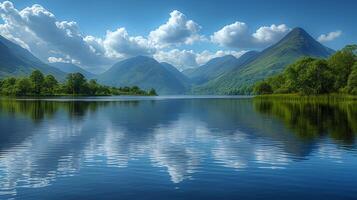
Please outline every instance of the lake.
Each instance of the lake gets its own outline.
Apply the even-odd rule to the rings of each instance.
[[[100,97],[71,99],[65,98],[35,100],[37,99],[0,100],[0,199],[51,200],[74,199],[102,199],[295,199],[357,199],[357,193],[357,104],[352,102],[335,103],[331,102],[298,102],[259,100],[246,97],[213,97],[180,96],[176,97]]]

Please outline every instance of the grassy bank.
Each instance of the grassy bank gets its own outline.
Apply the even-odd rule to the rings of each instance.
[[[258,95],[254,97],[255,99],[270,100],[292,101],[297,101],[302,102],[306,101],[307,102],[332,102],[351,101],[356,101],[357,103],[357,95],[337,94],[316,95],[311,95],[291,94],[269,94],[267,95]]]

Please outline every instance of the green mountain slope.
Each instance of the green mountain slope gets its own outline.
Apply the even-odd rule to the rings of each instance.
[[[50,63],[50,65],[64,72],[69,73],[80,73],[84,75],[87,79],[92,79],[96,77],[96,75],[92,73],[87,71],[80,67],[71,63],[66,63],[59,62],[55,63]]]
[[[139,56],[130,58],[120,62],[112,66],[109,70],[98,76],[98,81],[104,84],[120,87],[127,86],[133,86],[135,85],[141,88],[146,89],[154,88],[159,94],[184,94],[188,88],[187,87],[187,83],[177,77],[177,73],[172,71],[174,69],[168,69],[167,64],[165,68],[165,66],[157,62],[155,59],[143,56]]]
[[[184,72],[187,77],[189,77],[194,84],[199,85],[204,83],[210,80],[212,80],[233,69],[243,65],[249,62],[255,58],[258,54],[259,53],[255,51],[251,51],[246,53],[239,58],[238,59],[235,57],[231,55],[229,55],[212,59],[205,64],[195,69],[189,70],[185,72],[184,70]]]
[[[32,71],[37,69],[41,71],[45,74],[51,74],[55,76],[59,80],[64,80],[66,75],[67,74],[54,67],[48,65],[44,63],[33,55],[27,50],[1,36],[0,37],[0,77],[13,76],[20,76],[29,75]]]
[[[179,80],[184,84],[187,86],[185,87],[190,87],[190,79],[177,69],[177,68],[170,64],[165,62],[164,62],[159,63],[163,66],[169,71]]]
[[[194,93],[209,94],[245,93],[249,93],[251,91],[251,87],[255,82],[276,74],[282,71],[288,65],[300,58],[306,56],[318,57],[325,58],[331,55],[334,51],[322,45],[313,38],[304,30],[300,28],[295,28],[281,40],[277,43],[261,52],[255,59],[243,66],[235,67],[230,71],[204,84],[194,88]]]

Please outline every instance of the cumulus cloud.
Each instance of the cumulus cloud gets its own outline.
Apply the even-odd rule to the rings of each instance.
[[[60,57],[49,57],[48,60],[49,63],[59,63],[57,62],[64,63],[69,63],[71,62]]]
[[[128,56],[141,55],[150,55],[155,52],[154,48],[147,39],[141,36],[131,37],[130,37],[125,28],[119,28],[115,31],[107,31],[107,33],[104,42],[103,40],[103,45],[107,52],[107,55],[110,57],[120,58]]]
[[[206,50],[202,52],[198,54],[197,53],[196,61],[198,65],[202,65],[206,63],[210,60],[214,58],[221,57],[228,55],[232,55],[238,58],[248,51],[241,50],[243,51],[235,51],[225,50],[227,51],[220,50],[215,52],[211,52],[211,51]]]
[[[50,63],[59,63],[57,62],[64,63],[70,63],[78,65],[82,65],[81,64],[78,60],[73,59],[69,56],[68,55],[64,57],[55,57],[51,56],[47,58],[47,61]]]
[[[291,30],[284,24],[278,25],[264,26],[259,28],[252,35],[246,23],[238,21],[234,23],[226,26],[214,33],[211,37],[211,41],[222,46],[230,47],[235,48],[241,48],[245,49],[250,48],[264,47],[278,41],[280,39]]]
[[[170,17],[168,21],[164,24],[159,27],[155,30],[150,32],[149,36],[150,40],[154,43],[159,46],[164,47],[172,45],[187,44],[191,44],[198,40],[203,39],[198,33],[201,28],[197,23],[191,20],[188,20],[186,16],[179,11],[175,10],[170,13]]]
[[[161,62],[166,62],[171,64],[177,67],[178,69],[183,70],[188,68],[192,68],[197,67],[196,56],[195,52],[191,50],[183,50],[173,49],[169,51],[158,51],[154,56],[155,59]]]
[[[1,14],[6,26],[0,27],[7,29],[4,31],[9,33],[7,34],[13,36],[9,38],[17,38],[27,40],[23,42],[28,45],[29,49],[38,55],[43,55],[43,51],[36,53],[36,52],[40,43],[42,49],[46,49],[50,53],[57,53],[63,56],[69,56],[74,59],[79,61],[84,65],[103,64],[103,58],[92,53],[90,47],[83,39],[83,37],[80,32],[77,23],[72,21],[58,21],[54,15],[43,7],[36,4],[30,7],[27,7],[20,11],[14,8],[13,4],[7,1],[1,4],[0,9]]]
[[[249,47],[251,43],[248,31],[248,29],[247,25],[243,22],[235,22],[235,23],[228,25],[225,26],[221,29],[213,34],[211,37],[212,42],[219,44],[223,46],[234,47],[239,47],[244,48]]]
[[[338,30],[336,31],[334,31],[327,34],[323,34],[318,37],[318,41],[321,42],[325,42],[332,41],[341,36],[342,32],[343,31]]]
[[[270,26],[265,26],[261,27],[252,35],[256,43],[270,44],[275,42],[281,39],[287,33],[290,31],[290,28],[285,25],[286,24],[276,25],[274,24],[269,27]]]
[[[141,36],[134,37],[129,35],[125,28],[119,28],[114,31],[108,31],[104,39],[91,36],[85,36],[81,34],[78,24],[72,21],[58,21],[54,14],[37,4],[19,11],[14,6],[11,2],[6,1],[0,4],[0,15],[4,22],[0,27],[0,32],[3,36],[29,50],[37,56],[44,60],[54,61],[59,59],[73,61],[83,66],[97,68],[100,66],[110,65],[119,58],[124,58],[130,56],[152,54],[154,51],[147,39]]]
[[[155,59],[161,62],[166,62],[171,64],[175,66],[180,70],[183,70],[191,68],[195,68],[204,64],[210,60],[217,57],[221,57],[227,55],[232,55],[238,58],[239,57],[245,53],[247,51],[225,51],[221,50],[214,52],[208,51],[206,50],[199,53],[195,52],[192,50],[185,50],[173,49],[169,51],[158,51],[154,56]]]

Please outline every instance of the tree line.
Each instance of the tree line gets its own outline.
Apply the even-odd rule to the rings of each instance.
[[[99,84],[96,80],[93,79],[88,81],[83,74],[79,73],[72,73],[68,74],[64,83],[60,83],[53,75],[44,75],[40,70],[34,70],[29,77],[8,77],[0,81],[0,94],[8,96],[46,96],[69,95],[81,95],[96,96],[119,95],[135,95],[156,96],[157,94],[154,88],[147,91],[141,89],[137,86],[129,87],[112,87]]]
[[[334,93],[339,93],[357,95],[357,45],[349,45],[337,52],[327,59],[321,59],[309,57],[305,57],[298,60],[294,63],[290,65],[281,73],[265,80],[259,82],[254,85],[253,90],[255,94],[288,94],[295,93],[306,95],[314,95]]]

